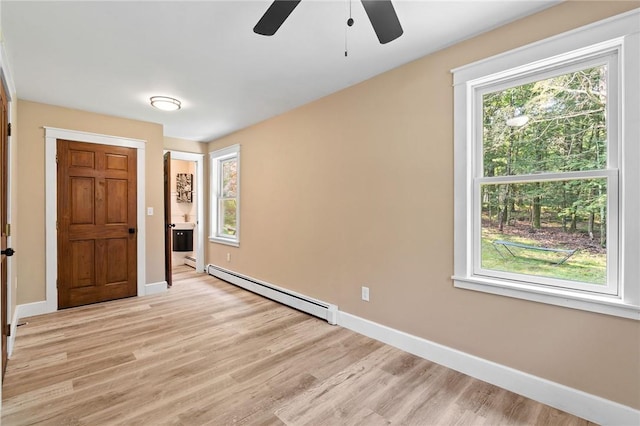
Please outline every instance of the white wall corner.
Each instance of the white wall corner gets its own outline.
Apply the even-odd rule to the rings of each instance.
[[[17,306],[14,311],[12,321],[11,319],[10,335],[7,342],[7,353],[9,358],[11,357],[15,343],[17,332],[17,328],[19,320]]]
[[[16,314],[17,320],[27,317],[45,314],[54,312],[57,310],[57,306],[52,308],[51,304],[46,301],[39,301],[25,304],[17,305],[16,308]]]
[[[168,285],[166,281],[160,281],[162,282],[150,283],[145,284],[144,288],[144,292],[143,296],[147,296],[162,293],[167,291],[168,289]]]
[[[356,316],[339,310],[338,315],[338,325],[428,360],[444,366],[558,409],[599,424],[608,425],[640,425],[640,411],[630,407],[551,381],[433,342]]]

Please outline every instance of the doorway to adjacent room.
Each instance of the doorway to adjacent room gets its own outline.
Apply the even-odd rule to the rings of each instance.
[[[197,154],[174,151],[166,151],[164,159],[165,203],[165,274],[168,285],[172,286],[172,276],[175,270],[187,266],[195,269],[199,272],[204,272],[204,200],[204,177],[203,166],[204,154]]]

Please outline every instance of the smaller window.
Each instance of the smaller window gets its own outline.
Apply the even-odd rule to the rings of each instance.
[[[239,230],[240,176],[240,145],[234,145],[229,147],[210,153],[212,199],[211,210],[211,226],[210,241],[239,246]]]

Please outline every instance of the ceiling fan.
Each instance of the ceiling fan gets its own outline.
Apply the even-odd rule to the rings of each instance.
[[[373,28],[381,44],[385,44],[396,39],[403,34],[403,30],[397,16],[393,6],[391,0],[361,0]],[[302,0],[274,0],[270,6],[256,25],[253,30],[257,34],[268,36],[274,35],[283,23]],[[351,17],[348,22],[349,27],[354,23]]]

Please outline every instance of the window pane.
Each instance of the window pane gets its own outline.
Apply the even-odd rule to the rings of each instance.
[[[227,236],[235,236],[237,231],[237,203],[235,199],[225,199],[220,201],[220,214],[222,219],[221,224],[221,229],[219,229],[220,235]]]
[[[607,140],[606,117],[607,93],[607,67],[602,65],[483,95],[483,175],[487,177],[552,172],[593,170],[606,168]]]
[[[606,284],[607,239],[606,230],[607,180],[603,179],[593,179],[571,180],[559,182],[540,182],[509,184],[481,184],[481,267],[487,269],[596,284]]]
[[[222,179],[221,198],[233,198],[237,196],[237,158],[233,158],[221,162],[222,175]]]

